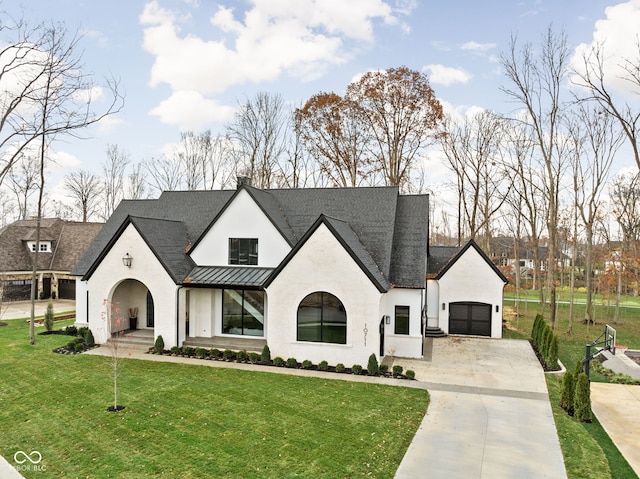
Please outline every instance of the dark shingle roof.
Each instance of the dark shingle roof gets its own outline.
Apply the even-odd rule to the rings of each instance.
[[[398,187],[284,189],[262,190],[244,185],[242,189],[249,193],[292,247],[296,245],[323,214],[326,221],[378,286],[386,290],[391,282],[396,286],[419,287],[424,283],[425,261],[427,247],[428,195],[400,196]],[[186,256],[187,247],[196,243],[224,209],[237,190],[165,192],[156,200],[123,201],[74,269],[73,274],[85,276],[129,215],[133,216],[177,221],[183,223],[186,236],[180,254]],[[163,236],[157,235],[151,241],[164,242]],[[180,275],[175,271],[173,275],[176,279]],[[190,270],[185,272],[183,278],[190,274]]]
[[[73,222],[55,218],[43,218],[41,222],[40,241],[51,241],[52,251],[38,253],[38,269],[67,272],[71,270],[101,229],[103,225],[99,223],[89,223]],[[13,271],[31,271],[33,266],[33,259],[34,255],[27,246],[27,241],[36,241],[36,219],[17,221],[3,228],[0,232],[0,271],[4,272]]]

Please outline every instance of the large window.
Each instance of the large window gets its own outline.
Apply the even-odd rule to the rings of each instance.
[[[394,333],[398,334],[409,335],[409,306],[395,306],[395,322]]]
[[[298,307],[297,318],[297,341],[305,341],[346,344],[346,311],[341,301],[333,295],[327,292],[316,292],[310,294],[303,299]]]
[[[264,292],[253,290],[223,290],[223,318],[222,333],[227,334],[258,336],[264,336]]]
[[[229,265],[258,265],[258,238],[229,238]]]

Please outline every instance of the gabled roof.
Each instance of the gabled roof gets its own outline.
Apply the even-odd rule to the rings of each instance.
[[[428,225],[428,195],[400,196],[398,187],[280,189],[263,190],[243,185],[236,190],[165,192],[156,200],[128,200],[121,203],[72,273],[84,277],[101,258],[103,252],[128,216],[169,220],[183,223],[186,237],[181,251],[189,250],[198,243],[240,191],[246,191],[293,248],[306,238],[319,221],[327,225],[346,247],[379,288],[386,291],[391,285],[402,287],[422,287],[424,283]],[[164,242],[163,236],[155,236],[151,241]],[[160,250],[162,245],[154,245],[154,251]],[[191,268],[181,278],[185,278],[192,272]],[[173,274],[177,279],[182,271]]]
[[[341,244],[381,293],[388,291],[390,285],[388,281],[379,269],[348,223],[334,218],[330,218],[324,215],[320,216],[303,237],[290,252],[266,281],[264,285],[267,288],[271,283],[305,244],[321,225],[325,225],[334,236]]]
[[[83,276],[83,279],[88,279],[128,226],[133,225],[164,268],[171,277],[177,284],[182,282],[183,278],[192,270],[195,265],[185,250],[189,240],[184,223],[177,221],[153,218],[128,216],[102,251],[97,259]]]
[[[478,245],[474,240],[470,240],[463,246],[452,247],[448,246],[431,246],[428,264],[427,277],[431,279],[440,279],[465,253],[470,248],[474,248],[483,259],[500,278],[504,283],[508,283],[508,280]]]
[[[69,272],[84,253],[102,227],[102,223],[87,223],[67,221],[57,218],[43,218],[41,221],[40,240],[51,242],[51,252],[39,252],[38,257],[38,270]],[[32,272],[34,255],[29,248],[27,242],[36,240],[36,219],[16,221],[0,230],[0,272]]]

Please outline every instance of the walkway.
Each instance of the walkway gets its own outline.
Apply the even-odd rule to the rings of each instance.
[[[591,382],[591,390],[592,410],[600,423],[634,471],[640,476],[640,450],[638,438],[638,431],[640,431],[640,386]],[[640,381],[640,366],[624,354],[624,350],[617,350],[615,356],[608,352],[603,353],[606,359],[603,366],[616,372],[626,374]]]
[[[566,478],[565,466],[556,431],[543,372],[536,357],[527,341],[452,337],[433,339],[431,352],[427,347],[427,361],[397,360],[401,364],[416,371],[416,378],[425,381],[431,397],[431,402],[426,415],[396,474],[396,479],[413,479],[421,477],[440,478],[488,478],[507,477],[528,478]]]

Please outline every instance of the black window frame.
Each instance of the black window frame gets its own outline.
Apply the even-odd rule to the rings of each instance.
[[[324,291],[316,291],[305,296],[299,303],[296,316],[296,340],[303,342],[316,342],[328,344],[347,344],[347,324],[348,320],[345,307],[341,300],[336,296],[331,293]],[[318,335],[315,339],[309,339],[309,322],[301,323],[301,308],[305,307],[312,308],[312,306],[305,306],[304,302],[313,303],[314,301],[320,304],[320,308],[314,308],[319,311],[319,321],[317,325],[316,331]],[[338,328],[327,319],[330,314],[330,309],[339,314],[343,318],[343,326],[338,326]],[[319,302],[315,295],[320,295]],[[307,325],[306,330],[300,328]],[[304,330],[304,334],[300,333]],[[335,338],[339,340],[331,340]]]
[[[229,238],[228,245],[228,265],[241,265],[258,266],[258,238]]]
[[[396,305],[394,313],[394,334],[399,335],[409,335],[410,325],[410,307],[403,305]],[[402,325],[402,328],[398,327]]]
[[[264,290],[251,288],[224,288],[221,293],[222,295],[222,334],[227,335],[235,335],[251,337],[264,337],[265,296],[266,297]],[[225,320],[226,315],[225,310],[225,291],[233,291],[239,294],[242,298],[242,303],[238,303],[240,307],[240,321],[239,325],[240,332],[234,332],[224,331],[229,324]],[[261,326],[262,335],[250,334],[244,330],[250,331],[251,329],[247,327],[251,318],[256,320],[258,319],[246,313],[245,302],[250,303],[247,299],[247,292],[254,293],[260,293],[262,302],[259,312],[262,314],[263,323],[262,321]],[[245,316],[247,319],[245,322]]]

